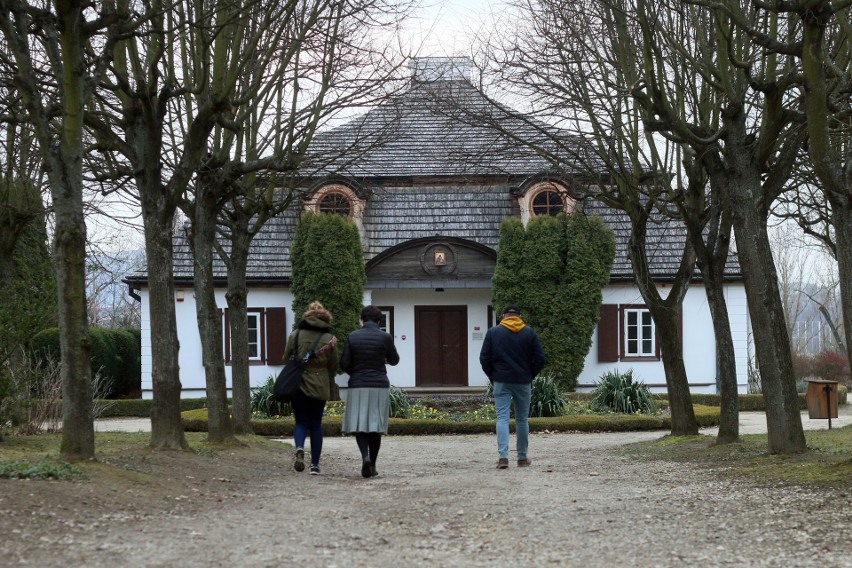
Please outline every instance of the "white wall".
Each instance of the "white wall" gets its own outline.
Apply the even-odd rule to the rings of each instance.
[[[180,379],[182,386],[182,398],[206,397],[205,377],[202,364],[202,353],[192,288],[176,288],[176,295],[183,289],[184,301],[175,301],[175,308],[180,346],[179,355]],[[262,288],[248,289],[248,308],[279,307],[287,307],[286,319],[287,334],[292,327],[294,320],[292,309],[292,295],[287,288]],[[152,398],[150,317],[147,288],[140,292],[142,306],[141,313],[142,347],[141,351],[142,363],[142,384],[143,398]],[[250,383],[253,388],[265,383],[269,375],[276,376],[282,365],[250,365],[249,369]],[[216,301],[219,308],[226,309],[225,289],[216,290]],[[228,390],[231,386],[231,366],[226,364],[225,370]]]
[[[690,286],[683,303],[683,355],[691,392],[698,393],[717,393],[717,371],[714,333],[705,291],[703,285],[694,283]],[[665,392],[665,373],[662,361],[605,363],[597,362],[598,335],[596,327],[592,340],[592,345],[583,370],[578,379],[578,390],[591,390],[602,375],[609,371],[617,370],[622,372],[632,369],[634,378],[644,381],[654,392]],[[735,349],[739,392],[747,392],[748,320],[744,288],[741,284],[726,286],[726,296]],[[625,284],[606,287],[603,293],[603,304],[645,304],[635,286]],[[665,298],[665,288],[660,290]]]
[[[489,383],[479,364],[479,355],[488,323],[487,318],[491,290],[479,289],[447,289],[443,292],[436,292],[432,289],[376,289],[364,291],[364,305],[394,306],[394,341],[401,358],[399,365],[387,368],[391,384],[402,387],[415,387],[415,347],[414,305],[468,305],[468,385],[484,386]],[[692,392],[717,393],[717,376],[714,335],[704,288],[699,284],[693,284],[686,295],[683,308],[684,358]],[[180,342],[179,363],[183,397],[205,397],[205,381],[194,301],[191,287],[184,291],[184,300],[175,302]],[[598,363],[597,358],[597,330],[595,330],[590,351],[578,381],[578,390],[589,390],[606,371],[633,369],[635,378],[642,380],[656,392],[665,392],[665,377],[662,362]],[[747,392],[747,363],[749,355],[749,325],[744,288],[740,283],[725,287],[734,343],[740,392]],[[287,288],[280,287],[249,290],[248,307],[287,307],[287,332],[293,326],[292,295]],[[147,290],[142,290],[142,387],[144,399],[152,397],[150,321]],[[604,289],[603,302],[610,304],[643,304],[641,297],[633,285],[613,285]],[[252,365],[249,370],[251,386],[260,386],[271,375],[276,376],[282,365]],[[227,307],[223,289],[216,292],[217,305],[222,308]],[[346,386],[347,377],[343,375],[337,378],[338,385]],[[231,367],[226,366],[227,385],[230,389]]]

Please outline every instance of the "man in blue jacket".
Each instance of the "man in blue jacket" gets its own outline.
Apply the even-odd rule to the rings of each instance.
[[[481,367],[492,383],[495,401],[497,443],[499,456],[497,469],[508,469],[510,403],[514,400],[515,410],[518,467],[526,467],[532,464],[527,454],[529,431],[528,421],[531,397],[531,382],[545,365],[545,356],[536,332],[521,319],[521,311],[517,305],[510,304],[504,310],[500,323],[487,331],[480,355]]]

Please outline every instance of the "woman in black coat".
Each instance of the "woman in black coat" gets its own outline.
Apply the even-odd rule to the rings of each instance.
[[[400,361],[391,336],[379,328],[382,313],[376,306],[368,305],[361,312],[362,328],[349,334],[345,343],[339,367],[349,375],[342,432],[354,434],[362,457],[361,475],[366,478],[378,475],[376,465],[382,434],[387,433],[390,404],[389,399],[390,384],[386,370],[386,364],[395,365]]]

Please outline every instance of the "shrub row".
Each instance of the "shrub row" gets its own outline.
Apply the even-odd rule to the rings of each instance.
[[[739,394],[739,411],[765,411],[765,406],[764,399],[762,394]],[[720,395],[716,394],[691,394],[692,402],[696,405],[700,405],[720,407]],[[566,394],[567,400],[588,401],[592,399],[595,394],[591,392],[571,392]],[[838,385],[838,401],[841,406],[847,404],[848,390],[844,385]],[[803,393],[799,393],[800,410],[807,410],[806,395]],[[667,395],[658,393],[653,396],[659,400],[665,400]]]
[[[151,409],[153,404],[153,400],[147,399],[123,399],[109,401],[109,405],[100,414],[101,418],[114,417],[149,417],[151,414]],[[206,398],[187,398],[180,400],[180,407],[182,411],[186,411],[203,408],[206,408]]]
[[[540,418],[530,418],[530,432],[613,432],[659,430],[671,428],[670,418],[666,417],[643,415],[573,415],[567,416]],[[402,419],[390,418],[388,435],[428,435],[492,433],[494,429],[494,421],[479,421],[463,422]],[[293,418],[274,419],[252,419],[252,427],[255,434],[265,436],[280,437],[291,436],[293,432]],[[182,421],[186,431],[199,432],[207,432],[207,412],[205,408],[182,412]],[[700,427],[718,426],[719,420],[718,409],[701,405],[695,405],[695,414]],[[326,436],[341,436],[341,417],[328,417],[323,419],[323,431]],[[514,421],[510,421],[510,428],[514,431]]]
[[[112,405],[102,413],[101,417],[149,417],[153,400],[136,400],[122,400],[110,401]],[[437,409],[447,411],[452,410],[457,411],[474,410],[482,404],[482,397],[469,397],[465,399],[449,399],[437,398],[421,398],[416,400],[424,402]],[[759,394],[746,394],[739,395],[740,411],[765,411],[763,396]],[[713,407],[720,407],[720,395],[710,394],[693,394],[692,398],[697,410],[700,406]],[[180,401],[182,411],[206,408],[206,398],[187,398]],[[566,398],[570,400],[590,400],[594,393],[567,393]],[[847,404],[848,390],[840,384],[839,389],[839,404],[843,405]],[[800,395],[800,403],[802,411],[807,409],[805,395]],[[661,395],[655,395],[659,400],[665,400]],[[531,419],[531,424],[536,420],[550,420],[548,419]],[[569,418],[575,419],[579,417],[561,417],[558,419]],[[701,427],[705,425],[698,420]],[[281,421],[273,420],[276,424]]]
[[[89,333],[91,344],[91,366],[93,374],[100,373],[100,378],[109,386],[106,396],[112,398],[138,394],[141,390],[141,332],[137,329],[114,329],[90,328]],[[60,341],[58,328],[48,328],[35,335],[30,342],[31,351],[37,361],[42,361],[48,358],[56,362],[60,361]]]

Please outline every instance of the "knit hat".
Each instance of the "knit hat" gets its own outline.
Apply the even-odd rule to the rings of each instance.
[[[503,315],[518,315],[522,314],[520,309],[517,305],[513,304],[508,304],[503,311]]]

